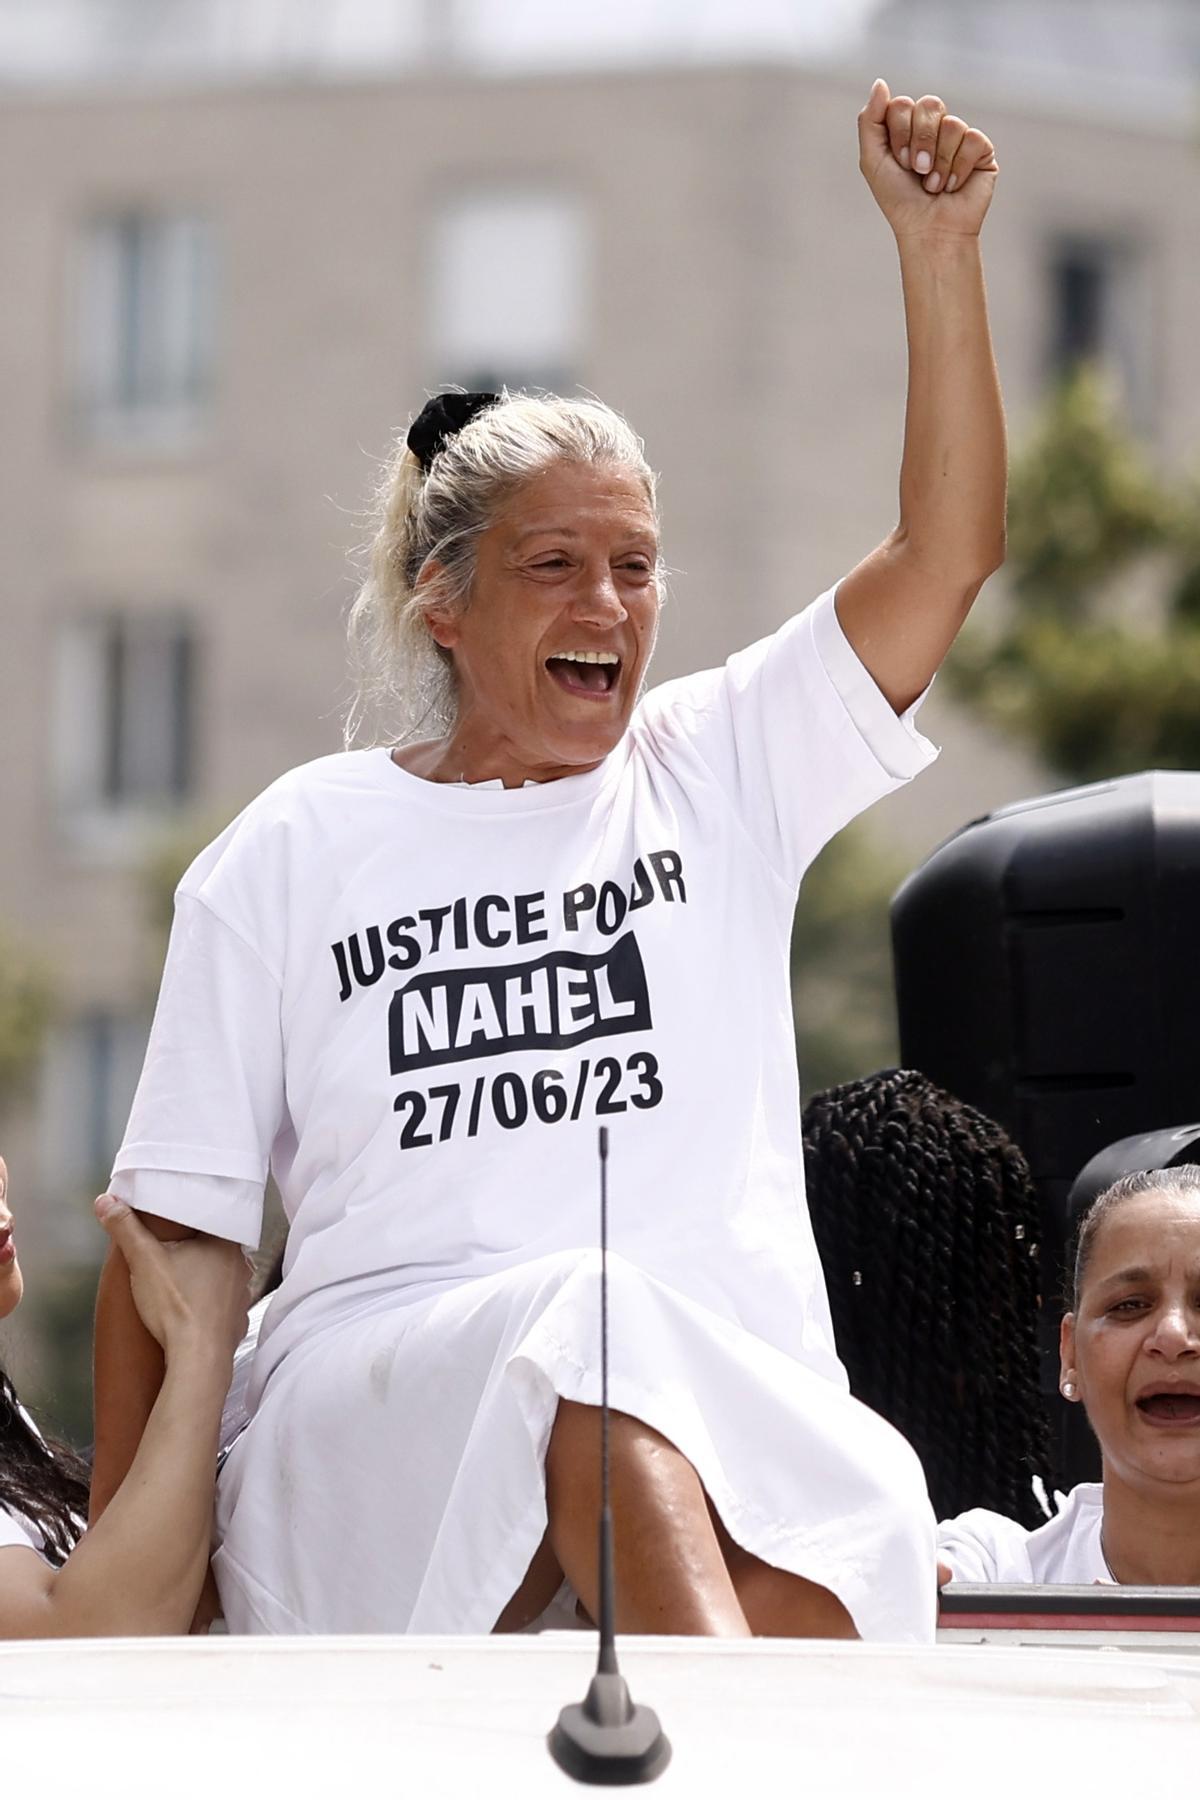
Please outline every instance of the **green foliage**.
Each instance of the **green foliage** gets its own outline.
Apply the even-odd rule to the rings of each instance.
[[[1050,619],[1017,622],[996,647],[970,646],[955,671],[957,691],[976,701],[996,725],[1032,742],[1045,762],[1073,781],[1095,781],[1151,768],[1200,768],[1200,628],[1182,625],[1157,638],[1108,625],[1079,629]]]
[[[22,1307],[22,1317],[37,1343],[36,1380],[23,1384],[23,1394],[39,1419],[52,1433],[85,1447],[91,1436],[91,1340],[97,1273],[94,1262],[66,1262],[39,1280]],[[157,990],[172,917],[174,891],[180,878],[201,848],[221,829],[224,821],[185,819],[171,825],[154,841],[139,870],[141,913],[145,926],[145,951],[142,966],[147,1004]],[[6,958],[0,950],[0,1103],[4,1099],[6,1024]],[[87,1194],[100,1192],[109,1172],[104,1168],[93,1171],[83,1186]],[[46,1007],[44,998],[35,1006],[33,989],[24,1009],[44,1023]],[[26,1045],[36,1044],[36,1034],[25,1028],[21,1039]],[[97,1257],[103,1252],[103,1237],[97,1232],[94,1239]]]
[[[1122,430],[1101,380],[1086,369],[1059,389],[1023,454],[1014,460],[1010,477],[1008,557],[1013,589],[1039,617],[1087,618],[1090,598],[1116,571],[1142,552],[1169,543],[1178,513],[1138,447]]]
[[[1172,615],[1181,625],[1200,630],[1200,479],[1192,478],[1182,490],[1173,537],[1178,546],[1179,561],[1168,600]]]
[[[806,1094],[897,1061],[888,907],[890,897],[906,870],[904,865],[877,847],[863,821],[840,833],[820,854],[805,877],[797,910],[792,943],[792,980],[802,1092]]]
[[[1099,377],[1086,369],[1056,393],[1024,451],[1014,460],[1010,488],[1008,574],[1014,607],[998,636],[971,632],[946,666],[951,688],[1007,733],[1027,740],[1046,763],[1072,781],[1096,780],[1151,767],[1200,767],[1200,492],[1194,482],[1164,480],[1125,429]],[[1122,587],[1153,574],[1162,596],[1146,618],[1131,620],[1119,603]]]
[[[91,1334],[97,1275],[95,1263],[69,1262],[40,1280],[23,1305],[22,1317],[33,1330],[38,1347],[36,1382],[24,1384],[23,1392],[39,1419],[54,1433],[82,1446],[91,1440]],[[225,823],[184,819],[171,825],[155,839],[140,868],[141,915],[146,928],[143,976],[147,1004],[157,990],[173,912],[173,897],[178,881],[197,853]],[[4,958],[0,953],[0,1101],[3,1096],[4,1056]],[[84,1185],[88,1193],[100,1192],[107,1175],[107,1168],[95,1171]],[[97,1257],[103,1249],[103,1237],[95,1234]]]
[[[95,1263],[72,1264],[61,1267],[48,1281],[40,1281],[35,1305],[27,1301],[36,1324],[40,1349],[37,1384],[22,1385],[22,1396],[44,1429],[84,1450],[92,1440],[91,1344],[97,1277]]]
[[[53,990],[48,970],[37,956],[8,935],[0,935],[0,1112],[25,1092],[34,1069],[44,1033],[52,1012]]]

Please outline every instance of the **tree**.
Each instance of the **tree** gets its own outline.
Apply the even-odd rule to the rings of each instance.
[[[1025,740],[1056,774],[1070,781],[1092,781],[1152,767],[1200,767],[1200,480],[1164,477],[1125,425],[1100,374],[1085,368],[1054,392],[1011,470],[1008,575],[1009,605],[998,627],[983,621],[970,628],[946,664],[946,684],[1002,730]],[[896,1055],[887,918],[888,900],[905,870],[874,849],[866,828],[853,827],[825,850],[804,883],[793,946],[793,984],[803,1087],[807,1092],[893,1061]]]
[[[9,934],[0,935],[0,1115],[27,1090],[39,1053],[44,1033],[52,1011],[52,984],[47,968],[37,955]]]
[[[1072,781],[1092,781],[1152,767],[1200,768],[1200,490],[1193,481],[1163,477],[1126,427],[1097,372],[1085,369],[1056,391],[1024,449],[1014,460],[1010,488],[1008,579],[1012,606],[999,632],[970,631],[947,664],[947,684],[1002,729],[1025,739],[1053,770]]]

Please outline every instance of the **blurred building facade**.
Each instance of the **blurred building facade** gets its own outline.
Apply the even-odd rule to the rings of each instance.
[[[498,73],[422,60],[369,75],[122,79],[9,85],[0,105],[0,392],[0,621],[0,924],[41,947],[57,981],[59,1008],[34,1102],[4,1126],[33,1267],[91,1242],[85,1207],[123,1125],[153,998],[159,941],[147,923],[146,859],[165,827],[219,825],[286,766],[340,747],[343,613],[354,588],[347,554],[362,539],[361,505],[392,434],[438,383],[537,385],[599,393],[633,418],[662,477],[665,547],[674,574],[657,673],[705,665],[773,627],[867,552],[893,524],[905,377],[895,252],[857,172],[854,118],[874,69],[867,52],[836,67],[757,63]],[[1106,361],[1150,444],[1179,460],[1200,438],[1200,364],[1194,354],[1195,293],[1200,289],[1200,187],[1191,129],[1175,113],[1119,115],[1076,91],[1068,108],[987,80],[986,57],[948,97],[995,135],[1004,175],[986,240],[993,324],[1013,424],[1019,431],[1054,375],[1083,355]],[[1038,786],[1037,773],[933,698],[928,717],[947,749],[939,767],[879,818],[915,860],[962,820]],[[899,34],[886,73],[924,92],[954,68]]]

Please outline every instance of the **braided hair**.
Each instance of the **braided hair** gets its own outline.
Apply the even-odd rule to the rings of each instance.
[[[980,1505],[1032,1526],[1046,1522],[1030,1481],[1038,1475],[1048,1495],[1053,1491],[1046,1420],[1038,1382],[1038,1208],[1026,1160],[997,1124],[912,1070],[888,1070],[826,1090],[809,1101],[802,1118],[809,1209],[829,1293],[836,1342],[855,1396],[889,1420],[917,1449],[939,1519]]]
[[[88,1506],[89,1476],[85,1462],[70,1447],[42,1439],[22,1413],[11,1379],[0,1367],[0,1507],[19,1515],[42,1535],[44,1556],[55,1568],[62,1566],[81,1534]]]

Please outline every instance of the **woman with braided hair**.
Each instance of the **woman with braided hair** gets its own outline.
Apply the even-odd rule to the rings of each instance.
[[[938,1517],[984,1506],[1029,1526],[1045,1522],[1030,1479],[1036,1474],[1050,1492],[1047,1427],[1038,1387],[1038,1210],[1026,1160],[1000,1127],[914,1070],[887,1070],[816,1094],[802,1114],[807,1196],[830,1299],[836,1342],[854,1394],[908,1437],[921,1459]]]

